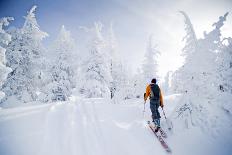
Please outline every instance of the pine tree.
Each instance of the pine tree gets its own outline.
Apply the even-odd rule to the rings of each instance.
[[[9,21],[13,20],[13,18],[11,17],[5,17],[0,19],[0,88],[1,88],[3,83],[7,77],[7,76],[11,71],[11,69],[10,68],[6,66],[6,60],[5,55],[6,49],[4,47],[9,44],[9,43],[11,40],[11,36],[7,33],[6,32],[4,29],[4,27],[9,25]],[[0,92],[0,101],[4,96],[5,94],[1,91]]]
[[[188,57],[193,53],[196,51],[197,45],[197,38],[195,32],[195,31],[191,22],[188,16],[185,12],[181,11],[179,12],[184,16],[185,20],[185,28],[186,34],[184,38],[182,39],[185,40],[185,45],[183,49],[182,50],[182,55],[185,56],[186,59],[184,60],[188,61]]]
[[[218,67],[217,72],[219,73],[218,78],[218,88],[223,92],[227,92],[232,93],[232,38],[228,37],[230,38],[226,38],[222,41],[227,40],[228,45],[223,45],[221,48],[221,52],[218,53]]]
[[[207,94],[207,98],[215,98],[215,94],[217,94],[219,89],[218,88],[218,83],[220,83],[220,79],[218,77],[219,71],[218,73],[218,68],[219,64],[217,63],[218,55],[219,54],[220,54],[222,43],[221,33],[221,29],[225,22],[228,14],[227,12],[224,16],[220,16],[218,21],[213,24],[214,29],[208,33],[204,32],[204,39],[200,39],[199,42],[199,48],[198,52],[195,56],[195,64],[197,64],[201,66],[202,67],[196,68],[196,69],[200,78],[199,80],[206,83],[204,84],[205,88],[200,89],[202,90],[202,94]]]
[[[133,83],[130,78],[125,74],[128,74],[128,71],[123,64],[118,54],[117,43],[117,41],[114,33],[112,21],[110,27],[109,32],[109,36],[107,42],[107,53],[106,58],[108,58],[108,60],[110,72],[112,79],[110,82],[110,87],[111,99],[113,98],[114,103],[118,102],[117,101],[117,100],[128,99],[134,97],[133,87]]]
[[[232,106],[231,102],[232,98],[232,38],[230,37],[228,38],[226,38],[222,39],[222,42],[224,42],[220,48],[220,51],[216,54],[218,54],[217,61],[218,66],[217,71],[218,74],[217,79],[218,82],[216,86],[218,87],[219,92],[217,92],[217,98],[216,102],[220,103],[218,106],[222,109],[225,114],[232,113]],[[229,120],[228,125],[230,121],[231,123],[231,120]]]
[[[182,90],[185,90],[182,98],[181,99],[181,104],[178,105],[176,109],[176,116],[177,120],[181,120],[185,127],[198,126],[202,128],[206,131],[213,130],[208,126],[212,125],[217,126],[220,131],[220,121],[217,113],[213,113],[219,110],[220,104],[220,97],[221,95],[218,86],[220,80],[218,77],[219,73],[218,68],[218,56],[222,52],[220,52],[222,44],[221,33],[221,29],[228,14],[227,12],[224,16],[221,16],[217,22],[213,24],[214,29],[208,33],[205,32],[204,38],[197,40],[196,48],[187,48],[191,51],[187,53],[192,53],[191,49],[195,49],[194,53],[189,55],[185,62],[184,66],[178,72],[178,76],[181,83]],[[207,126],[204,124],[210,124]],[[217,131],[216,127],[214,131]]]
[[[51,76],[49,85],[46,86],[48,87],[45,87],[47,91],[48,97],[52,97],[48,100],[56,101],[59,100],[63,101],[67,100],[70,95],[71,95],[71,91],[75,86],[75,69],[73,65],[72,65],[74,61],[74,53],[75,47],[74,40],[71,36],[69,31],[66,30],[64,26],[63,25],[58,36],[52,47],[51,51],[53,56],[53,59],[50,70]]]
[[[88,52],[88,58],[84,62],[82,67],[83,81],[84,81],[83,85],[82,90],[86,96],[86,97],[90,98],[95,97],[109,97],[110,95],[110,81],[112,81],[112,78],[110,72],[109,64],[106,57],[105,51],[106,45],[102,35],[102,24],[100,23],[95,23],[94,28],[89,30],[88,32],[91,33],[91,39],[89,43]]]
[[[143,96],[146,85],[144,85],[144,80],[142,75],[143,75],[142,71],[139,69],[137,69],[137,73],[134,75],[133,80],[133,81],[132,85],[134,90],[133,95],[134,93],[134,97],[138,98],[142,98],[145,96]]]
[[[110,86],[111,98],[113,98],[114,97],[116,92],[120,90],[120,86],[122,81],[122,63],[117,52],[118,52],[117,46],[117,42],[115,36],[113,28],[113,24],[111,22],[109,33],[108,45],[109,55],[107,57],[109,58],[110,70],[111,75],[112,79],[112,81],[110,81]]]
[[[185,12],[181,11],[179,12],[184,16],[185,22],[185,28],[186,34],[183,39],[184,42],[185,40],[185,45],[183,49],[182,50],[182,56],[184,57],[185,61],[184,65],[173,74],[172,85],[172,91],[179,93],[187,92],[192,88],[188,88],[188,84],[194,79],[194,74],[192,71],[192,67],[189,67],[189,65],[194,65],[196,64],[191,64],[193,58],[196,53],[198,47],[198,43],[194,28],[188,16]]]
[[[142,69],[144,77],[144,81],[147,82],[143,84],[145,84],[150,83],[151,79],[156,78],[158,78],[157,69],[158,71],[158,64],[157,59],[160,53],[156,48],[154,45],[153,40],[153,35],[150,35],[149,38],[146,51],[145,55],[145,59],[143,64]]]
[[[167,95],[170,93],[171,82],[170,81],[172,74],[172,73],[173,72],[169,71],[164,78],[164,81],[161,86],[162,88],[162,92]]]
[[[35,101],[37,97],[36,93],[39,89],[38,82],[40,80],[41,70],[40,68],[42,63],[42,55],[43,47],[41,42],[47,35],[45,32],[41,31],[38,24],[36,20],[35,13],[36,6],[33,6],[25,18],[24,26],[20,29],[13,29],[9,32],[12,36],[12,40],[7,47],[6,55],[7,61],[7,66],[11,67],[13,71],[9,74],[6,81],[3,86],[3,90],[6,95],[5,101],[11,96],[15,96],[18,100],[22,100],[24,102]]]

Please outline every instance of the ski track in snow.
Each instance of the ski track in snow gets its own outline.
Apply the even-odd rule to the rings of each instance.
[[[0,110],[0,155],[143,155],[147,154],[162,155],[167,154],[155,136],[148,127],[146,122],[150,119],[151,115],[148,102],[146,105],[146,112],[143,117],[143,101],[139,100],[127,100],[126,103],[116,104],[109,103],[109,100],[101,99],[89,99],[75,98],[67,102],[60,102],[49,104],[24,106]],[[229,155],[231,151],[231,138],[230,134],[219,137],[219,140],[209,137],[198,128],[179,132],[174,128],[173,132],[168,133],[168,137],[167,142],[172,151],[172,155],[204,155],[208,154],[215,155]],[[180,95],[170,95],[165,98],[165,110],[168,117],[171,114],[179,101]],[[166,129],[164,117],[161,117],[161,125]]]
[[[142,105],[134,104],[110,104],[103,99],[80,99],[82,100],[42,105],[35,105],[31,106],[7,109],[2,109],[0,113],[0,155],[7,155],[68,155],[130,155],[157,154],[157,152],[161,154],[166,154],[154,136],[145,125],[145,121],[142,115]]]

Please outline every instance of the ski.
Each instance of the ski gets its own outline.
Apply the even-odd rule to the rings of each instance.
[[[171,150],[167,144],[162,137],[162,136],[156,133],[155,130],[154,126],[151,126],[153,125],[149,122],[151,121],[149,121],[147,122],[149,127],[155,135],[161,144],[163,148],[164,148],[166,152],[171,153]]]
[[[161,128],[160,127],[159,131],[161,135],[163,138],[167,138],[167,135],[165,131]],[[151,127],[155,128],[156,127],[154,123],[154,126]],[[149,122],[150,122],[150,121],[149,120]]]
[[[161,135],[163,138],[167,138],[167,135],[165,131],[161,128],[160,127],[159,131]]]

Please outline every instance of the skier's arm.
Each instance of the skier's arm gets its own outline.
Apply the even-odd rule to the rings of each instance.
[[[144,100],[146,103],[146,101],[150,94],[150,89],[149,84],[146,88],[146,94],[144,96]]]
[[[160,106],[163,107],[164,106],[163,102],[163,98],[161,90],[160,91]]]

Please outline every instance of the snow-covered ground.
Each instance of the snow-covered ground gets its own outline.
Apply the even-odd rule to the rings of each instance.
[[[146,121],[150,116],[149,104],[146,104],[146,113],[143,117],[143,100],[127,100],[126,103],[114,104],[107,100],[98,98],[88,99],[77,98],[73,97],[71,101],[67,102],[19,107],[0,110],[0,154],[3,155],[135,155],[156,154],[161,155],[166,153],[161,146],[157,139],[146,125]],[[214,139],[206,139],[200,130],[194,129],[190,131],[188,130],[184,133],[168,133],[168,137],[167,142],[170,146],[174,155],[193,155],[220,154],[219,152],[215,152],[220,146],[213,149],[209,147],[215,143]],[[165,97],[165,109],[168,116],[172,113],[181,95],[172,95]],[[162,124],[165,123],[163,116],[162,118]],[[224,147],[229,149],[229,146]]]

